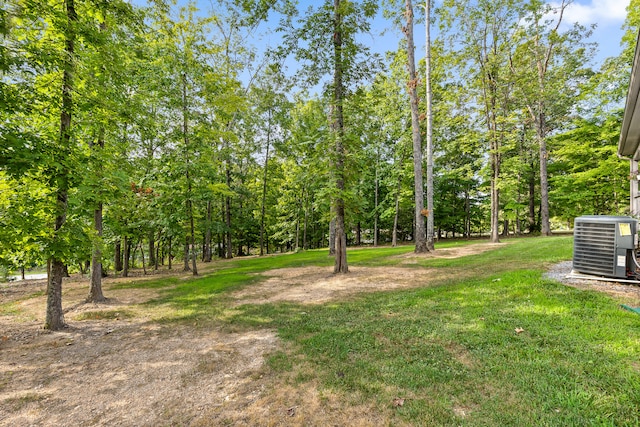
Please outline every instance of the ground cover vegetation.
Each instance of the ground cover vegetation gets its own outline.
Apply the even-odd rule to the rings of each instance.
[[[77,304],[66,311],[74,326],[57,344],[44,334],[24,342],[3,341],[5,379],[0,388],[6,399],[2,406],[3,418],[15,425],[37,421],[43,425],[64,419],[65,411],[74,411],[75,419],[99,424],[137,420],[204,425],[244,424],[253,425],[305,424],[374,425],[637,425],[640,421],[640,388],[637,355],[640,350],[637,314],[621,309],[620,303],[639,304],[640,291],[630,300],[568,286],[542,276],[550,266],[571,258],[572,237],[509,239],[498,245],[470,242],[438,243],[434,256],[414,255],[413,245],[349,250],[350,275],[332,275],[332,260],[323,249],[292,254],[213,261],[198,278],[124,279],[105,286],[119,302],[113,305]],[[1,307],[2,323],[26,330],[38,324],[32,302],[45,296],[28,293]],[[253,384],[242,389],[228,388],[229,360],[242,357],[242,342],[265,352],[251,357],[267,357],[261,369],[245,367],[234,373],[232,384]],[[81,370],[51,367],[48,359],[52,352],[74,360],[90,352],[95,374],[87,377]],[[77,381],[84,390],[82,402],[55,393],[58,404],[52,406],[47,395],[59,388],[74,387]],[[147,371],[144,359],[152,360],[151,367],[170,363],[179,373],[181,386],[158,380],[172,374],[172,370]],[[18,372],[13,367],[26,347],[30,349],[31,368]],[[129,369],[136,364],[150,383],[143,387]],[[269,292],[290,273],[301,272],[275,294]],[[139,396],[144,405],[121,405],[125,396]],[[354,290],[323,300],[330,288],[337,289],[342,282],[342,291]],[[271,337],[276,330],[279,344],[256,341],[256,337]],[[370,273],[393,270],[383,281]],[[111,398],[99,401],[101,386]],[[203,395],[195,390],[205,384],[209,391]],[[45,388],[29,387],[47,379]],[[167,398],[163,386],[175,393]],[[136,302],[123,304],[137,294]],[[153,349],[164,349],[162,358]],[[304,287],[302,299],[295,292]],[[52,377],[51,368],[62,372]]]
[[[495,243],[501,235],[543,232],[569,224],[577,214],[625,214],[628,182],[627,163],[614,157],[617,136],[638,26],[639,2],[631,0],[621,54],[596,65],[589,61],[596,46],[588,41],[590,29],[561,20],[570,0],[551,5],[538,0],[480,1],[447,0],[431,7],[431,23],[439,31],[430,44],[429,67],[413,58],[411,27],[425,17],[422,5],[399,1],[324,1],[304,9],[291,0],[214,1],[201,11],[192,3],[67,0],[63,2],[6,0],[0,15],[0,268],[5,273],[48,263],[50,280],[47,328],[64,328],[61,306],[62,281],[69,268],[92,272],[87,300],[102,301],[101,276],[113,272],[127,276],[131,267],[157,271],[162,265],[198,273],[198,260],[326,247],[335,252],[335,272],[347,272],[346,245],[414,242],[417,250],[427,250],[435,238],[489,234]],[[363,41],[375,17],[387,17],[389,31],[398,33],[398,48],[382,57]],[[254,44],[266,26],[282,35],[281,43],[269,50]],[[422,77],[429,69],[429,93]],[[423,165],[424,139],[429,148]]]

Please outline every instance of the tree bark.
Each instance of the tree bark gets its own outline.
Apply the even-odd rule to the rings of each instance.
[[[208,200],[207,203],[206,225],[206,229],[203,256],[203,262],[212,262],[212,232],[211,228],[212,220],[212,204],[211,200]]]
[[[104,302],[106,299],[103,294],[102,287],[102,256],[103,216],[103,205],[102,201],[98,201],[96,209],[94,211],[94,230],[96,234],[96,239],[93,243],[92,252],[91,266],[90,291],[85,302],[92,302],[97,303]],[[104,146],[104,129],[100,129],[100,132],[97,144],[91,144],[92,154],[96,157],[96,163],[101,156]]]
[[[91,267],[90,290],[86,302],[92,302],[97,303],[104,302],[106,299],[103,294],[102,287],[102,246],[103,224],[103,206],[100,201],[97,208],[94,212],[94,228],[97,235],[98,241],[94,243],[92,254]]]
[[[183,259],[183,271],[187,272],[191,270],[189,266],[189,252],[190,254],[189,247],[189,238],[188,234],[185,238],[184,250]]]
[[[392,235],[392,245],[393,247],[397,246],[397,236],[399,216],[399,208],[400,206],[399,201],[402,181],[401,176],[399,173],[395,197],[395,206],[394,221]]]
[[[406,28],[404,30],[407,42],[407,64],[409,72],[409,81],[407,85],[410,98],[411,117],[412,125],[413,157],[414,175],[415,223],[414,233],[415,253],[424,253],[429,251],[426,239],[426,232],[424,212],[424,198],[423,179],[422,156],[422,144],[420,131],[419,114],[419,103],[417,91],[418,79],[416,75],[415,62],[415,49],[413,35],[413,8],[411,0],[406,0],[405,7]]]
[[[184,73],[182,75],[182,109],[183,121],[182,126],[185,155],[185,176],[187,185],[186,204],[186,212],[188,217],[190,233],[185,246],[185,266],[184,271],[189,271],[188,261],[190,252],[192,259],[192,273],[194,276],[198,275],[195,248],[195,232],[193,208],[192,197],[192,185],[190,173],[190,145],[188,121],[187,79]]]
[[[348,272],[346,245],[345,216],[345,206],[343,195],[345,188],[344,163],[345,159],[343,101],[344,96],[343,69],[343,19],[341,11],[341,0],[334,0],[333,47],[334,74],[333,79],[333,121],[332,125],[335,141],[335,161],[334,165],[336,180],[337,195],[334,199],[334,210],[336,223],[334,274]]]
[[[549,208],[549,187],[548,182],[547,163],[548,157],[545,132],[544,130],[545,124],[545,116],[542,110],[539,114],[538,135],[538,139],[540,154],[540,185],[541,203],[540,207],[541,219],[541,232],[543,236],[551,236]]]
[[[47,304],[45,324],[45,329],[58,330],[65,328],[66,326],[62,309],[62,285],[65,264],[60,255],[61,251],[56,246],[61,245],[61,230],[66,221],[68,205],[69,171],[64,169],[55,175],[56,189],[56,211],[54,223],[54,251],[51,257],[51,273],[48,281],[47,292]],[[59,134],[60,148],[58,156],[59,164],[65,165],[71,146],[71,125],[73,106],[73,74],[75,70],[75,25],[77,21],[77,14],[75,8],[74,0],[65,0],[66,23],[65,34],[65,52],[63,69],[60,123],[60,130]]]
[[[122,271],[123,267],[122,256],[121,248],[122,246],[121,241],[117,241],[114,248],[114,268],[116,272],[118,272]]]
[[[335,256],[336,250],[336,242],[335,237],[336,239],[336,233],[335,218],[334,218],[330,221],[329,228],[329,254]]]
[[[374,247],[378,246],[378,223],[379,213],[378,214],[379,197],[379,153],[377,153],[375,175],[375,187],[374,202],[375,206],[374,211],[374,235],[373,237]]]
[[[434,189],[433,166],[433,149],[432,126],[433,122],[432,103],[431,70],[431,48],[430,25],[431,0],[426,0],[425,5],[426,20],[425,24],[426,28],[426,114],[426,126],[427,172],[427,212],[426,244],[429,251],[435,250],[434,237]]]
[[[271,141],[270,143],[271,129],[271,110],[269,110],[268,115],[267,139],[266,144],[266,150],[263,177],[262,199],[261,208],[261,215],[260,238],[260,255],[263,256],[264,254],[265,227],[266,207],[267,186],[268,172],[268,168],[270,149]]]
[[[130,244],[130,243],[129,239],[127,235],[125,235],[124,238],[124,248],[123,259],[124,263],[123,268],[123,277],[128,277],[129,267]]]
[[[225,221],[227,228],[225,235],[226,240],[225,247],[226,245],[226,250],[225,259],[233,259],[232,240],[232,230],[231,201],[231,197],[226,195],[225,200]],[[231,188],[231,172],[229,162],[227,162],[226,173],[226,181],[228,188]]]
[[[537,227],[536,228],[535,195],[535,176],[534,171],[535,169],[533,165],[531,165],[531,173],[528,182],[528,188],[529,192],[528,197],[528,229],[530,234],[535,232]]]
[[[150,233],[149,231],[148,242],[148,250],[149,254],[148,259],[148,264],[150,267],[156,263],[155,260],[155,238],[154,234],[155,234],[152,230]]]

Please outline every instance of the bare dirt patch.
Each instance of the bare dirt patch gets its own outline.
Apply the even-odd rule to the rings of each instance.
[[[404,259],[403,263],[408,264],[415,263],[418,259],[431,258],[438,258],[451,259],[480,254],[506,245],[506,243],[477,243],[475,244],[466,245],[458,247],[439,249],[437,251],[420,254],[412,253],[408,253],[396,256],[399,258]]]
[[[445,274],[435,269],[392,267],[350,267],[348,275],[333,275],[333,267],[305,267],[303,268],[294,268],[274,269],[262,274],[269,278],[259,284],[232,294],[237,300],[236,304],[256,304],[286,301],[304,304],[321,304],[332,300],[366,292],[371,292],[422,287],[443,278]],[[440,249],[434,252],[422,254],[409,253],[398,256],[405,265],[415,264],[419,259],[430,258],[455,258],[483,253],[506,244],[479,243],[456,248]]]
[[[323,391],[312,381],[300,382],[274,372],[265,365],[266,356],[282,347],[273,330],[233,332],[213,325],[207,327],[158,323],[142,304],[159,296],[159,291],[152,289],[127,289],[116,286],[122,281],[157,279],[156,275],[131,279],[109,277],[104,284],[105,295],[110,299],[106,304],[87,304],[83,302],[88,292],[88,279],[69,278],[62,287],[65,316],[70,328],[64,331],[52,333],[43,330],[46,281],[34,281],[0,284],[0,301],[4,315],[0,315],[0,426],[116,425],[139,426],[175,425],[210,426],[229,425],[403,425],[394,415],[392,408],[379,408],[366,404],[346,402],[342,396]],[[331,269],[314,267],[276,270],[267,273],[269,279],[231,295],[237,304],[285,301],[318,304],[360,293],[423,286],[438,277],[435,270],[407,266],[403,268],[352,268],[348,275],[338,277],[331,274]],[[473,245],[459,249],[443,250],[435,256],[464,256],[490,249],[490,245]],[[412,255],[405,258],[411,263]]]
[[[434,270],[385,267],[351,267],[348,275],[333,275],[333,267],[306,267],[302,268],[289,268],[272,270],[264,274],[268,279],[256,285],[233,294],[237,305],[269,303],[286,301],[304,304],[321,304],[330,301],[361,293],[424,286],[430,281],[441,277],[441,273]]]

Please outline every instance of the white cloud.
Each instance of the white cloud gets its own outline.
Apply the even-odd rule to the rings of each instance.
[[[573,23],[577,22],[581,24],[586,25],[594,23],[604,25],[615,23],[621,24],[626,19],[626,8],[629,4],[630,0],[581,0],[580,2],[576,0],[570,5],[567,8],[563,19],[567,22]],[[550,4],[556,6],[560,3],[553,0]]]

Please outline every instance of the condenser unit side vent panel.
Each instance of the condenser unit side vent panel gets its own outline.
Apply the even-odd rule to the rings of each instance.
[[[615,274],[615,242],[616,224],[584,223],[576,223],[574,230],[574,269],[585,273],[606,274]]]
[[[621,278],[627,278],[628,272],[635,269],[632,260],[637,243],[637,220],[629,217],[609,216],[596,216],[585,216],[576,218],[574,224],[574,242],[573,269],[582,273]]]

